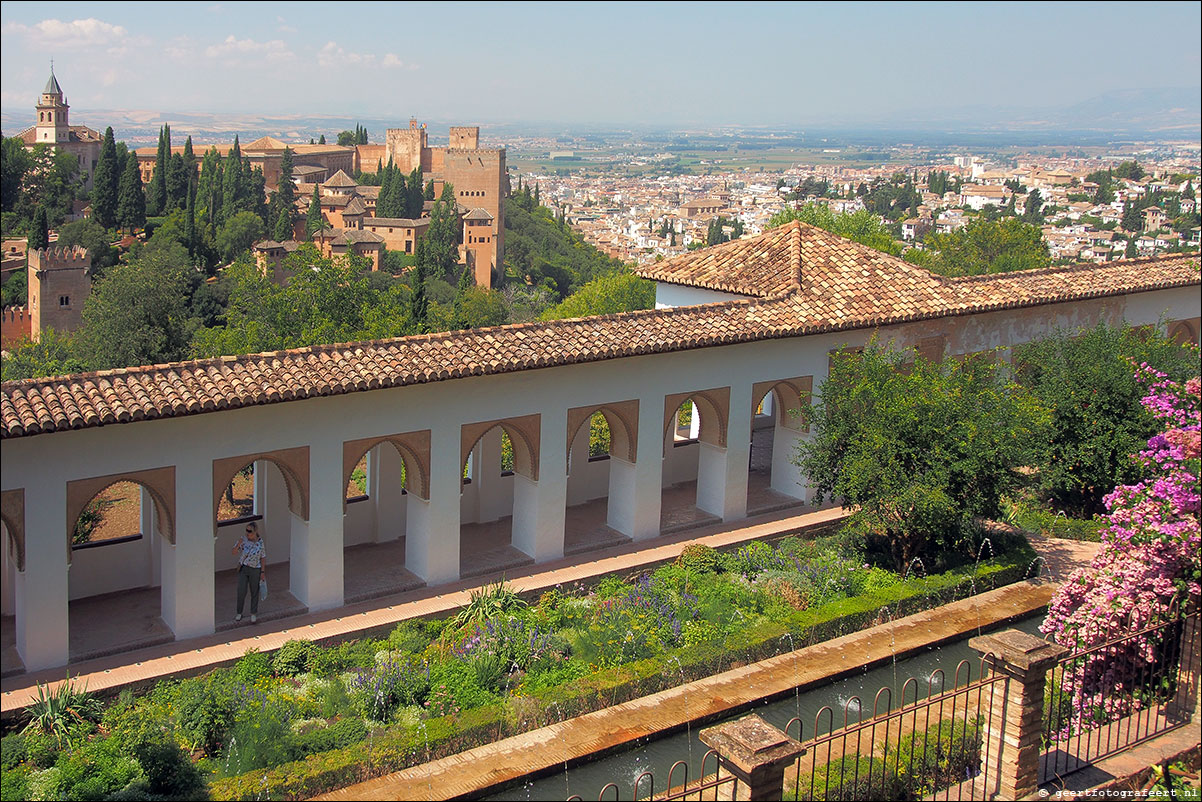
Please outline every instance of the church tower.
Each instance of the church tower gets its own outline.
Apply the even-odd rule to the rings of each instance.
[[[59,144],[67,142],[70,137],[70,129],[68,117],[69,108],[52,69],[49,79],[40,97],[40,101],[37,106],[36,144],[49,143]]]

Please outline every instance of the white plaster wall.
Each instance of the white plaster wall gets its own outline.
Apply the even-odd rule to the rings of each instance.
[[[122,424],[6,440],[1,455],[3,489],[27,488],[27,505],[59,504],[67,481],[162,466],[165,443],[178,464],[202,475],[214,460],[237,454],[291,448],[309,444],[315,431],[339,442],[402,431],[433,430],[435,453],[459,453],[456,438],[462,423],[563,410],[617,397],[640,400],[641,414],[661,422],[664,395],[723,385],[748,388],[757,381],[814,375],[816,389],[826,374],[829,351],[843,345],[864,345],[873,332],[859,331],[751,343],[355,393],[198,415]],[[1198,316],[1200,304],[1196,287],[1115,298],[905,324],[880,331],[881,339],[912,343],[935,333],[947,337],[947,354],[970,352],[1035,337],[1057,325],[1068,328],[1122,315],[1135,325]],[[70,597],[148,584],[146,543],[76,552],[80,568],[72,568]],[[263,507],[270,563],[288,560],[291,519],[282,478],[274,467],[265,469]],[[67,540],[62,510],[26,511],[29,548],[49,554]],[[179,528],[188,538],[214,536],[215,570],[235,567],[229,550],[241,532],[241,525],[217,529],[212,523],[187,522]],[[664,486],[697,476],[697,445],[668,449],[662,466]],[[176,493],[196,492],[202,502],[188,507],[212,509],[210,490],[202,481],[179,486]],[[497,476],[499,505],[512,505],[513,478]],[[479,489],[475,481],[465,488],[461,505],[463,523],[473,520],[471,491]],[[457,526],[453,511],[440,505],[438,531]],[[23,585],[28,589],[60,580],[31,574]],[[638,450],[643,459],[656,458],[655,446],[643,441]],[[347,530],[357,539],[360,522],[349,512]],[[338,525],[335,537],[342,543],[344,528]],[[82,576],[92,571],[106,583]],[[327,490],[322,498],[343,497]],[[50,488],[40,496],[31,489]],[[104,562],[104,568],[82,567]]]
[[[719,291],[673,284],[656,282],[656,308],[700,305],[710,303],[735,300],[747,300],[750,296],[740,295]]]
[[[127,541],[72,550],[72,559],[69,571],[69,599],[73,600],[115,591],[147,587],[152,584],[151,541],[149,537],[142,536],[135,540]]]
[[[375,542],[376,538],[376,511],[371,497],[347,503],[344,521],[344,545],[349,546]]]
[[[697,478],[700,450],[699,441],[679,442],[674,442],[669,432],[663,460],[663,484],[665,488],[683,482],[693,481]]]
[[[576,434],[572,445],[569,472],[567,483],[567,506],[573,506],[608,495],[610,468],[610,459],[589,460],[589,422],[585,421]]]
[[[0,522],[0,615],[14,615],[15,608],[16,564],[15,551],[6,525]]]

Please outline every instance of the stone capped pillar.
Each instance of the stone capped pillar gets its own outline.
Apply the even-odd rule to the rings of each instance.
[[[720,770],[737,779],[733,795],[729,783],[718,788],[719,798],[729,800],[782,800],[785,769],[806,751],[801,744],[753,713],[747,717],[703,730],[699,734],[700,740],[718,754]]]
[[[974,637],[969,640],[969,646],[990,657],[989,663],[993,671],[1006,677],[1004,687],[991,695],[991,706],[985,721],[982,761],[993,767],[986,792],[987,797],[1013,800],[1024,798],[1039,788],[1039,760],[1042,744],[1043,708],[1047,673],[1069,649],[1015,629],[1002,632]]]

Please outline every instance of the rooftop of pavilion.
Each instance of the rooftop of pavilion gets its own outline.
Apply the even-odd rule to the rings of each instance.
[[[638,271],[648,279],[747,295],[744,300],[344,344],[314,346],[261,354],[224,357],[3,383],[0,399],[0,438],[9,438],[453,379],[882,325],[1202,284],[1198,256],[1180,255],[949,279],[803,223],[794,222],[762,234],[678,257]]]

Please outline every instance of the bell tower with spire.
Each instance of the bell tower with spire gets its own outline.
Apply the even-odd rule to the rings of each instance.
[[[69,106],[63,96],[61,88],[54,74],[52,65],[50,76],[37,105],[36,143],[59,144],[67,142],[70,137]]]

